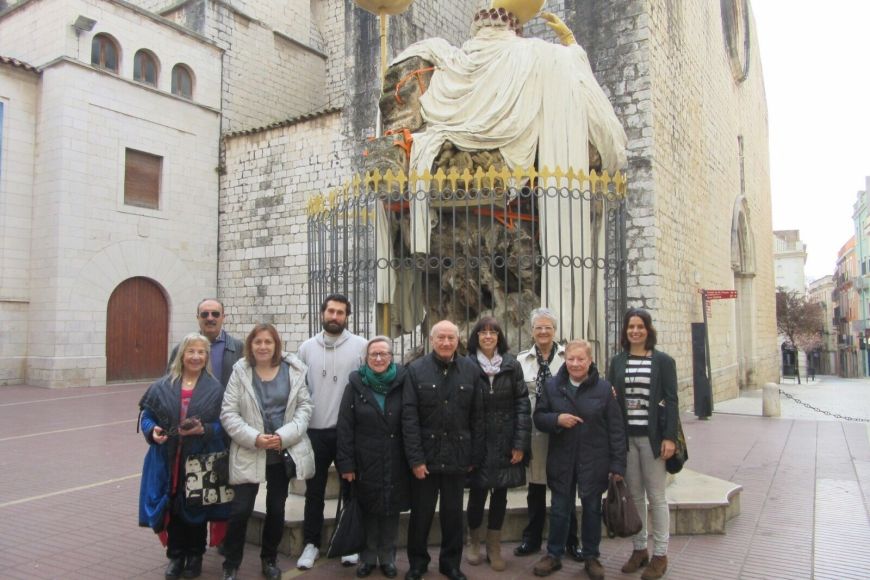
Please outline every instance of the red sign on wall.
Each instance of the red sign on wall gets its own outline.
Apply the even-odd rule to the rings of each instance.
[[[735,299],[737,296],[737,290],[703,290],[707,300],[728,299]]]

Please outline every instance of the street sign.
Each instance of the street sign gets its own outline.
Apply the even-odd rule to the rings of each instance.
[[[707,300],[728,299],[735,299],[737,296],[737,290],[703,290],[704,293]]]

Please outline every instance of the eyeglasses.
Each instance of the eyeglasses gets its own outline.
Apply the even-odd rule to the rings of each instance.
[[[379,353],[371,353],[366,357],[370,360],[388,360],[392,358],[392,353],[383,353],[377,352]]]
[[[552,332],[555,328],[551,326],[536,326],[532,328],[534,332]]]
[[[478,332],[479,337],[480,336],[493,336],[497,337],[498,335],[498,331],[490,330],[482,330]]]
[[[219,318],[222,316],[222,312],[218,311],[203,311],[199,313],[199,317],[203,319],[207,319],[210,315],[213,318]]]

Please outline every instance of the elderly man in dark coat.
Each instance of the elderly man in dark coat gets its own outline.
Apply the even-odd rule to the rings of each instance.
[[[427,545],[436,503],[440,499],[441,547],[438,570],[452,580],[466,580],[460,569],[462,552],[463,510],[463,491],[466,474],[481,464],[485,450],[482,393],[485,386],[479,367],[470,360],[456,354],[459,339],[457,326],[447,320],[433,325],[430,334],[431,353],[410,363],[404,385],[403,430],[407,459],[413,472],[410,519],[407,546],[410,568],[405,580],[420,580],[426,572],[430,560]]]

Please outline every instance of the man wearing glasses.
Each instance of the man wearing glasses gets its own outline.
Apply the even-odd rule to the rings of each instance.
[[[211,346],[210,358],[212,374],[218,379],[225,388],[232,373],[233,366],[243,355],[243,343],[223,330],[225,316],[223,304],[216,299],[204,299],[197,305],[197,318],[201,334],[210,340]],[[178,346],[176,345],[171,354],[169,361],[170,367],[177,354]]]

